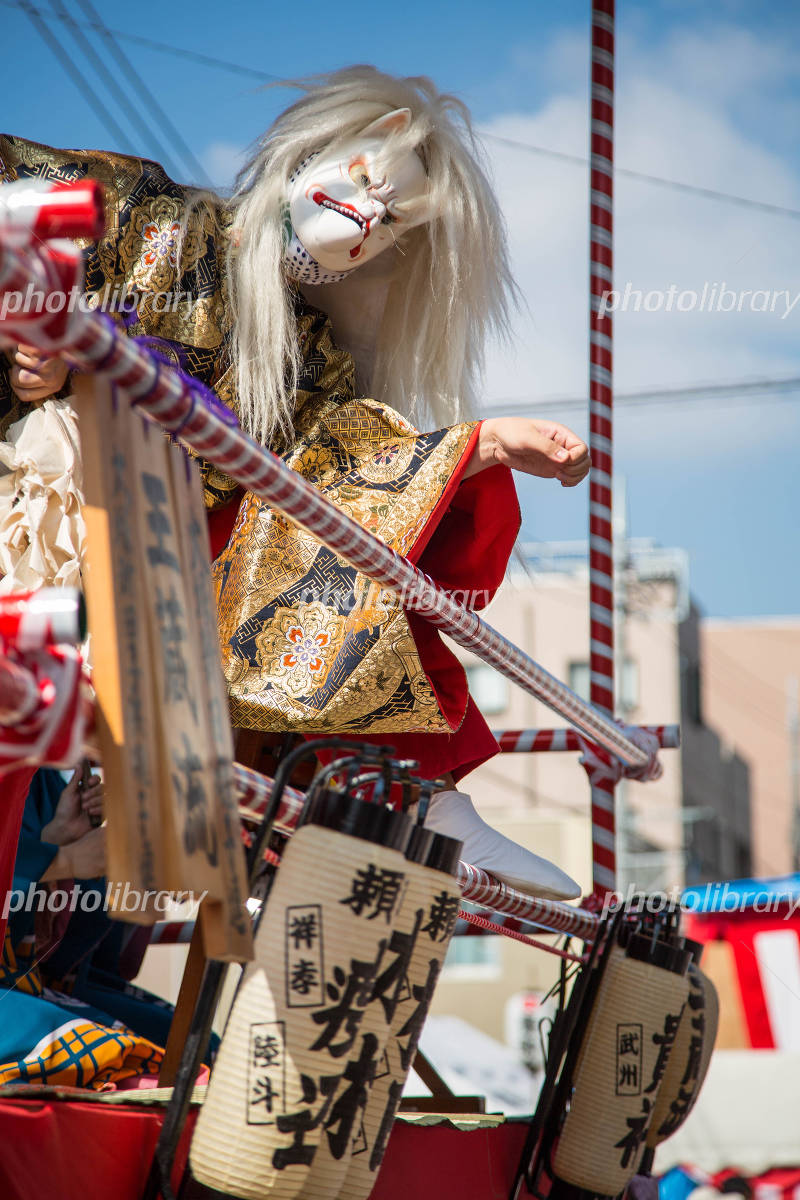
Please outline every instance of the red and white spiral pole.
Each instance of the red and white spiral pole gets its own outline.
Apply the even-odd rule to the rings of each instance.
[[[584,744],[579,734],[573,729],[558,728],[552,729],[492,730],[492,734],[498,743],[500,751],[504,753],[556,752],[579,752],[584,750]],[[635,728],[655,738],[660,748],[674,749],[680,747],[680,727],[676,725],[648,725]]]
[[[601,305],[603,293],[612,289],[613,243],[614,0],[592,0],[591,38],[590,241],[590,449],[591,455],[589,557],[590,579],[590,702],[612,716],[614,707],[614,603],[612,505],[613,392],[612,387],[612,317]],[[593,869],[593,887],[598,896],[614,890],[616,881],[615,823],[615,783],[613,777],[586,764],[591,786]]]

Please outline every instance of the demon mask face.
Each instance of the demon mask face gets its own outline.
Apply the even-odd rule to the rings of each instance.
[[[398,109],[373,122],[362,133],[329,151],[324,150],[303,161],[290,178],[288,199],[289,215],[294,236],[287,252],[288,265],[296,269],[306,262],[305,281],[315,283],[342,277],[396,243],[405,231],[428,220],[431,214],[427,200],[427,176],[420,156],[389,135],[407,130],[411,117],[409,109]],[[314,272],[313,264],[323,269]]]

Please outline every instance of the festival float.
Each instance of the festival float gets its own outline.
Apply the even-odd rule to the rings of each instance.
[[[474,514],[486,500],[464,470],[480,439],[474,422],[425,435],[377,401],[359,401],[339,375],[334,412],[320,380],[341,366],[327,330],[299,298],[298,444],[278,456],[242,428],[221,381],[203,382],[215,345],[177,343],[181,316],[154,307],[142,282],[176,261],[181,193],[155,164],[2,140],[8,182],[0,192],[0,332],[5,343],[69,359],[70,401],[80,428],[86,549],[81,577],[92,648],[81,652],[83,597],[66,585],[0,597],[4,881],[9,895],[26,797],[38,766],[72,767],[84,754],[104,769],[108,902],[116,917],[159,938],[191,938],[187,965],[165,1046],[76,1011],[8,1068],[0,1098],[4,1197],[163,1197],[322,1198],[618,1196],[649,1185],[656,1147],[680,1127],[696,1101],[711,1056],[717,1020],[716,994],[674,909],[607,903],[615,889],[614,786],[623,777],[658,778],[658,751],[678,745],[675,727],[629,727],[614,719],[611,320],[598,301],[612,280],[613,0],[596,0],[592,13],[590,388],[591,701],[583,700],[458,600],[459,573],[435,524],[457,520],[465,482]],[[484,736],[459,683],[458,719],[447,721],[448,698],[428,686],[437,629],[549,706],[569,727],[502,732],[501,752],[579,752],[591,789],[594,892],[580,903],[565,873],[477,825],[453,785],[460,762],[435,757],[424,737]],[[539,1102],[530,1120],[462,1110],[417,1048],[439,971],[458,919],[560,959],[562,976]],[[432,218],[413,192],[441,170],[437,141],[415,143],[415,113],[389,100],[361,130],[357,159],[343,132],[352,184],[374,194],[375,221],[346,199],[322,149],[296,143],[300,101],[279,134],[260,154],[284,154],[290,196],[288,233],[274,242],[302,284],[337,290],[372,229],[377,253]],[[129,326],[92,306],[49,303],[109,279],[108,265],[123,244],[133,253],[151,324]],[[132,889],[147,897],[184,892],[203,899],[191,930],[159,926],[153,903],[129,914],[120,896]],[[295,588],[307,571],[350,588],[358,603],[332,623]],[[218,232],[200,197],[185,241],[195,266],[213,274]],[[375,704],[386,684],[373,651],[392,627],[404,710]],[[220,1044],[209,1051],[212,1023],[230,963],[244,967]],[[426,1113],[409,1113],[403,1087],[413,1065],[433,1091]],[[359,231],[329,253],[315,222],[320,212]],[[370,180],[386,141],[398,147],[394,177]],[[216,279],[196,306],[209,326],[220,319]],[[353,71],[332,77],[335,94],[378,83]],[[492,466],[496,505],[508,494],[508,468]],[[45,298],[37,310],[7,301],[32,290]],[[280,604],[252,599],[269,576]],[[258,213],[255,167],[243,195]],[[96,1060],[111,1047],[115,1058],[102,1072]],[[241,261],[254,251],[244,224]],[[154,1088],[124,1086],[149,1074]]]

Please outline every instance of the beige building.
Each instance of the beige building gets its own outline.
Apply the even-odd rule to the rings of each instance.
[[[779,617],[739,620],[703,620],[700,631],[703,716],[719,733],[725,743],[749,763],[752,818],[752,872],[759,876],[781,875],[799,868],[797,812],[800,801],[800,729],[797,694],[800,677],[800,617]]]
[[[701,673],[696,614],[689,603],[687,558],[683,551],[661,549],[648,542],[631,540],[617,576],[621,579],[617,623],[618,683],[617,712],[634,724],[682,724],[683,748],[662,751],[663,776],[653,783],[625,782],[618,787],[618,888],[673,891],[701,878],[697,869],[687,878],[687,850],[695,846],[694,826],[707,831],[709,878],[719,878],[723,864],[730,876],[744,862],[750,833],[746,765],[727,752],[694,703]],[[574,752],[500,755],[461,782],[485,819],[518,842],[551,859],[576,878],[586,893],[591,889],[591,842],[588,780]],[[487,614],[488,621],[557,677],[588,696],[589,604],[585,545],[525,547],[525,570],[512,571]],[[455,941],[434,1000],[434,1012],[453,1012],[503,1041],[506,1007],[519,992],[547,990],[558,978],[559,960],[501,937],[461,937]],[[471,690],[493,729],[551,728],[565,724],[555,713],[467,654],[457,651],[467,665]]]
[[[800,622],[701,622],[689,599],[686,554],[633,540],[619,574],[623,581],[618,627],[618,709],[630,723],[682,725],[682,749],[662,752],[663,776],[649,784],[624,783],[617,790],[620,882],[649,891],[679,889],[685,884],[749,874],[750,815],[747,762],[753,767],[756,869],[766,873],[789,870],[791,850],[789,739],[786,724],[786,681],[800,674]],[[592,887],[588,781],[575,753],[500,755],[461,783],[485,818],[513,839],[559,864],[587,891]],[[555,675],[586,695],[588,691],[589,609],[585,545],[526,548],[525,567],[511,573],[487,614],[488,621]],[[499,1041],[522,1042],[521,997],[545,993],[558,979],[561,960],[499,936],[457,937],[433,1000],[433,1014],[455,1014]],[[565,724],[555,714],[476,659],[457,650],[467,665],[472,691],[493,729],[549,728]],[[142,980],[163,990],[176,994],[186,949],[152,948]]]

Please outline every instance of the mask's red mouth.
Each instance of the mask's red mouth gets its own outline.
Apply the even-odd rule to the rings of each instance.
[[[354,207],[345,203],[337,202],[318,189],[311,194],[312,201],[321,207],[330,209],[351,220],[359,226],[363,239],[369,235],[369,221]],[[360,245],[350,250],[350,257],[356,257],[360,250]]]

